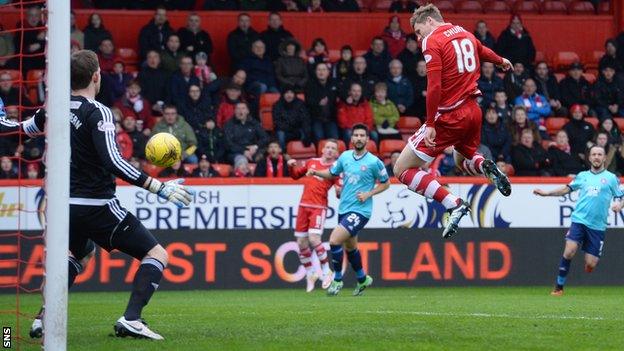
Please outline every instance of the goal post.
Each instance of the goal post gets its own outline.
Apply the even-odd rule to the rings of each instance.
[[[46,103],[47,119],[46,128],[47,144],[46,161],[47,171],[45,183],[47,196],[45,248],[45,264],[44,303],[46,308],[43,321],[44,329],[44,350],[66,350],[67,334],[68,252],[69,220],[70,150],[70,127],[69,123],[70,99],[70,0],[47,0],[48,25],[47,65],[47,96]]]

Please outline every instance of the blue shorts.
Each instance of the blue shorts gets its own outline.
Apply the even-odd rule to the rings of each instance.
[[[346,212],[346,213],[338,215],[338,223],[343,227],[349,232],[351,236],[357,236],[358,232],[366,225],[369,220],[370,219],[358,213],[354,212]]]
[[[580,245],[585,252],[597,257],[601,257],[604,241],[605,231],[596,230],[588,228],[586,225],[578,223],[572,222],[570,228],[565,237],[568,240],[576,242]]]

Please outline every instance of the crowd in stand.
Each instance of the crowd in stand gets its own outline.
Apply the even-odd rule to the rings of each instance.
[[[141,65],[134,74],[128,71],[125,62],[116,55],[114,39],[97,13],[91,15],[88,25],[81,31],[72,21],[72,50],[84,48],[96,51],[100,60],[102,82],[98,100],[111,108],[117,124],[118,142],[122,156],[138,168],[145,167],[144,145],[153,133],[169,132],[179,139],[183,149],[183,160],[159,175],[210,177],[221,176],[212,166],[216,164],[230,164],[233,176],[287,176],[287,146],[290,141],[301,141],[304,147],[329,138],[340,139],[349,146],[351,125],[362,122],[371,129],[371,139],[378,143],[390,139],[403,139],[396,126],[401,117],[414,116],[424,119],[427,84],[425,61],[416,38],[402,30],[399,16],[390,17],[386,28],[381,28],[379,36],[372,38],[369,50],[359,57],[349,44],[342,47],[338,61],[330,60],[328,47],[322,37],[314,39],[307,50],[283,25],[279,12],[269,13],[267,30],[259,32],[252,28],[250,14],[240,13],[236,28],[225,38],[231,62],[230,76],[218,76],[211,66],[212,38],[201,26],[201,17],[194,13],[189,14],[186,26],[176,30],[169,25],[166,8],[159,7],[137,36]],[[479,102],[484,112],[481,152],[504,165],[512,165],[516,175],[569,175],[585,168],[585,151],[590,144],[606,146],[609,169],[624,175],[624,150],[615,117],[624,116],[624,32],[605,43],[605,54],[599,63],[597,80],[592,84],[583,77],[584,68],[580,61],[571,65],[565,78],[559,81],[545,62],[535,62],[536,48],[520,17],[512,16],[508,27],[497,37],[490,33],[485,22],[477,22],[474,33],[481,42],[514,63],[513,70],[503,75],[490,63],[483,63],[478,86],[482,93]],[[0,137],[0,179],[16,177],[18,168],[11,158],[23,157],[22,174],[40,178],[42,165],[31,161],[41,159],[43,140],[32,140],[20,144],[17,136]],[[0,57],[17,52],[44,52],[46,43],[40,8],[28,8],[25,27],[41,29],[25,31],[23,38],[0,34]],[[7,119],[17,119],[30,113],[29,107],[43,104],[45,97],[44,80],[39,83],[35,101],[15,87],[9,72],[0,76],[0,96],[6,107]],[[279,93],[279,99],[270,107],[274,129],[266,130],[261,121],[261,99],[265,93]],[[434,169],[442,175],[454,175],[451,148],[434,163]],[[42,56],[24,58],[23,71],[46,67]],[[557,116],[570,118],[560,130],[548,130],[548,120]],[[0,71],[18,68],[13,60],[0,60]],[[587,117],[598,117],[597,127],[586,121]],[[398,155],[392,155],[386,162],[392,163]],[[215,0],[206,3],[225,3],[229,1]]]

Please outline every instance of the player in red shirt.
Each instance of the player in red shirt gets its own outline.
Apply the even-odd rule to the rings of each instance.
[[[426,103],[427,121],[409,140],[396,163],[394,173],[410,190],[442,203],[451,214],[443,232],[443,237],[448,238],[456,233],[460,219],[470,211],[469,205],[440,185],[433,175],[426,172],[419,168],[434,160],[448,146],[455,146],[454,154],[456,163],[459,168],[472,175],[483,174],[493,182],[504,196],[509,196],[511,188],[508,178],[500,171],[492,160],[486,160],[477,151],[480,144],[482,113],[476,99],[481,93],[476,86],[480,75],[480,61],[492,62],[504,70],[512,68],[510,61],[499,56],[483,45],[469,32],[458,26],[444,22],[439,10],[434,5],[430,4],[416,10],[411,18],[411,23],[417,36],[422,42],[422,48],[427,68],[427,78],[428,82]]]
[[[307,286],[306,291],[311,292],[314,288],[315,282],[320,278],[312,266],[312,251],[310,247],[314,249],[322,267],[322,286],[325,290],[331,283],[333,276],[330,269],[326,251],[321,240],[321,236],[323,232],[328,202],[327,194],[331,187],[335,186],[337,197],[340,192],[339,178],[329,180],[318,177],[305,177],[309,169],[325,170],[330,168],[338,156],[338,142],[330,138],[323,148],[321,157],[308,160],[303,167],[296,166],[296,160],[290,159],[288,163],[290,175],[294,179],[299,179],[303,177],[304,187],[298,210],[295,232],[300,253],[299,258],[306,271]]]

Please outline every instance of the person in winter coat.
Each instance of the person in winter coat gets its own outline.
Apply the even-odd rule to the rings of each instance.
[[[137,127],[137,120],[132,116],[125,116],[122,122],[124,130],[128,135],[131,138],[133,147],[132,156],[141,159],[145,159],[145,147],[148,141],[148,137],[144,130],[139,130]]]
[[[160,6],[156,10],[153,19],[140,30],[139,37],[139,52],[142,59],[146,57],[149,50],[164,51],[167,38],[174,32],[167,19],[167,11],[164,7]]]
[[[120,99],[115,102],[114,106],[120,109],[123,117],[132,116],[137,120],[141,120],[147,128],[153,128],[155,121],[151,113],[151,103],[141,95],[141,89],[140,84],[134,80],[127,83],[125,94]]]
[[[266,54],[265,43],[261,40],[256,40],[252,45],[252,55],[242,61],[240,67],[242,69],[247,73],[247,83],[249,87],[248,90],[255,96],[259,96],[264,93],[275,93],[279,92],[277,88],[277,83],[273,64],[270,58]]]
[[[353,70],[354,59],[353,55],[353,51],[352,46],[346,45],[341,48],[341,56],[338,62],[333,66],[332,71],[332,77],[340,82],[346,80]]]
[[[108,73],[112,72],[115,63],[121,59],[115,54],[115,48],[113,43],[111,39],[105,38],[107,39],[103,39],[99,46],[97,54],[100,67],[102,73]]]
[[[515,62],[514,65],[513,70],[508,71],[505,76],[503,81],[504,83],[504,89],[510,101],[514,101],[518,95],[522,94],[524,81],[529,77],[528,73],[525,68],[523,64],[519,62]]]
[[[312,42],[311,46],[307,53],[307,57],[308,69],[310,73],[313,73],[315,68],[317,64],[322,63],[326,63],[331,70],[331,63],[329,59],[329,55],[327,45],[324,39],[320,38],[315,38]]]
[[[285,149],[288,142],[294,140],[301,140],[306,145],[311,145],[311,128],[310,117],[304,102],[300,99],[296,97],[295,89],[291,87],[285,87],[279,100],[272,106],[272,114],[275,132],[281,148]]]
[[[593,87],[595,103],[594,109],[595,109],[600,119],[620,116],[624,116],[624,79],[621,79],[615,75],[617,70],[612,65],[606,64],[601,70],[600,77]]]
[[[572,153],[569,141],[568,135],[565,130],[559,130],[556,135],[556,142],[551,144],[548,149],[548,157],[550,161],[552,173],[553,176],[573,176],[585,169],[584,163],[576,154]]]
[[[512,141],[512,145],[516,145],[520,143],[522,131],[526,129],[530,129],[533,133],[533,140],[538,143],[542,142],[541,141],[541,137],[537,125],[528,119],[527,115],[526,110],[523,106],[516,106],[513,108],[512,117],[508,126]]]
[[[400,133],[395,129],[394,129],[400,117],[399,112],[395,104],[387,98],[388,86],[382,82],[375,85],[375,92],[373,97],[370,101],[371,108],[373,113],[373,118],[374,124],[379,135],[380,140],[387,139],[401,139]]]
[[[166,70],[170,74],[174,72],[178,69],[181,59],[186,56],[184,50],[181,49],[180,40],[177,34],[174,33],[169,36],[166,41],[165,49],[161,53],[161,67]]]
[[[179,140],[182,150],[182,158],[185,163],[190,163],[195,164],[199,161],[195,153],[197,146],[197,138],[191,126],[186,122],[182,116],[178,115],[177,108],[172,105],[164,106],[162,120],[156,124],[153,130],[153,134],[164,132],[172,134]]]
[[[537,87],[537,93],[544,96],[548,101],[555,116],[564,116],[568,115],[568,112],[561,102],[561,97],[559,84],[555,76],[550,73],[548,66],[546,62],[541,61],[536,64],[533,78]]]
[[[88,25],[83,29],[84,37],[84,49],[90,50],[96,52],[97,52],[101,42],[105,39],[112,39],[111,33],[105,27],[101,18],[99,14],[93,12],[89,18]]]
[[[178,70],[171,75],[169,86],[169,102],[179,108],[185,101],[188,95],[189,87],[192,85],[200,85],[199,79],[194,75],[192,59],[187,56],[181,58]]]
[[[582,107],[584,115],[590,114],[590,105],[592,102],[591,91],[591,87],[588,81],[583,76],[583,65],[580,63],[573,63],[569,68],[568,74],[560,83],[561,102],[566,108],[570,109],[572,105],[578,104]]]
[[[490,107],[494,102],[494,98],[495,92],[504,89],[504,85],[503,81],[495,72],[495,68],[493,64],[489,62],[483,62],[481,66],[481,75],[477,83],[478,88],[482,93],[481,97],[480,106],[484,109]]]
[[[496,52],[500,55],[507,58],[514,63],[518,62],[523,64],[525,67],[530,68],[535,59],[536,52],[534,44],[531,37],[524,27],[521,18],[519,14],[514,14],[511,18],[509,26],[501,33],[496,44]]]
[[[141,69],[137,78],[141,87],[143,96],[148,100],[153,103],[152,110],[161,113],[164,102],[168,100],[168,89],[169,75],[165,70],[160,67],[160,54],[154,50],[148,51],[146,63]]]
[[[280,53],[281,57],[275,62],[275,69],[276,77],[280,87],[293,87],[296,92],[302,92],[308,80],[308,71],[306,65],[299,55],[301,48],[299,44],[296,40],[289,38],[282,42],[280,46]]]
[[[588,145],[588,143],[592,141],[594,137],[595,131],[594,127],[588,122],[584,120],[584,116],[582,108],[580,105],[572,105],[570,109],[571,119],[562,129],[567,132],[572,152],[580,157],[581,159],[585,160],[585,151]]]
[[[240,86],[234,83],[230,83],[225,87],[224,92],[219,105],[216,117],[216,123],[219,128],[223,128],[229,119],[231,119],[234,115],[235,108],[238,103],[244,102],[244,99],[242,97],[242,90]]]
[[[237,28],[230,32],[227,37],[227,44],[229,56],[232,62],[231,67],[232,71],[239,68],[241,61],[251,55],[251,51],[252,43],[259,39],[259,34],[251,26],[251,17],[246,13],[241,13],[238,17],[238,24]]]
[[[403,68],[402,63],[396,59],[391,61],[389,66],[390,70],[390,75],[386,81],[388,88],[388,97],[397,107],[400,114],[404,115],[408,109],[413,105],[414,93],[413,87],[409,79],[403,75]]]
[[[113,67],[113,71],[109,74],[113,96],[116,100],[122,97],[125,93],[126,87],[130,81],[134,80],[133,79],[132,75],[125,71],[125,65],[123,61],[119,60],[114,63]],[[147,107],[151,109],[151,105]]]
[[[210,100],[208,96],[204,94],[198,85],[192,84],[189,88],[185,102],[180,105],[180,113],[186,121],[193,129],[196,133],[201,128],[208,119],[214,119],[214,111]]]
[[[511,137],[504,123],[498,118],[498,114],[494,108],[491,107],[486,110],[485,117],[481,130],[481,143],[489,148],[492,154],[493,159],[498,160],[503,160],[508,163],[511,163]]]
[[[427,84],[427,79],[426,64],[424,59],[417,63],[416,68],[416,74],[411,77],[411,81],[414,91],[414,101],[411,108],[407,110],[407,115],[418,116],[423,122],[426,115],[426,106]]]
[[[283,150],[277,141],[271,141],[268,145],[266,153],[266,156],[258,160],[256,168],[254,172],[254,177],[266,177],[271,178],[280,177],[289,177],[290,175],[287,163],[290,158],[287,154],[283,154]]]
[[[622,134],[618,126],[617,126],[612,118],[606,118],[601,121],[597,132],[602,132],[608,134],[608,144],[622,144]]]
[[[266,46],[266,54],[272,63],[279,58],[279,47],[284,40],[295,37],[288,30],[284,29],[281,16],[276,12],[269,13],[268,26],[266,30],[260,33],[260,37]]]
[[[196,13],[192,13],[188,15],[187,26],[179,29],[177,33],[180,39],[182,51],[183,49],[188,56],[195,57],[198,53],[202,52],[206,54],[209,62],[210,62],[210,58],[213,51],[213,46],[211,37],[207,32],[201,29],[201,17]]]
[[[512,162],[517,176],[548,176],[550,168],[550,161],[546,152],[539,143],[535,143],[533,137],[533,131],[526,129],[521,132],[521,139],[520,143],[512,148]]]
[[[225,161],[225,140],[223,130],[216,126],[215,120],[208,119],[197,133],[198,146],[196,154],[200,156],[206,156],[209,162],[214,163],[219,163]]]
[[[381,37],[384,41],[388,52],[392,58],[397,58],[398,55],[405,49],[406,45],[407,36],[405,32],[401,29],[400,20],[397,15],[390,17],[388,26],[384,30],[381,35]]]
[[[537,88],[535,82],[531,77],[525,80],[523,87],[523,94],[515,98],[515,106],[521,105],[524,106],[527,112],[528,118],[539,126],[544,126],[545,124],[544,119],[551,115],[551,107],[545,96],[536,93]]]
[[[416,75],[416,71],[417,65],[419,61],[424,60],[423,54],[418,45],[418,42],[414,34],[411,34],[406,36],[406,44],[405,48],[398,54],[397,59],[400,60],[403,65],[404,74],[410,79]]]
[[[378,134],[373,128],[373,115],[371,106],[368,102],[362,95],[362,87],[356,83],[352,83],[349,96],[345,101],[341,101],[338,105],[337,120],[338,118],[338,127],[342,129],[343,139],[345,144],[349,145],[351,138],[352,127],[356,124],[363,124],[367,126],[370,132],[370,138],[376,142],[378,141]]]
[[[622,75],[624,72],[624,64],[619,60],[618,55],[620,51],[624,51],[624,47],[618,48],[617,42],[613,39],[608,39],[605,43],[605,54],[601,58],[599,62],[599,69],[602,70],[602,68],[608,65],[614,67],[618,75]]]
[[[192,172],[190,176],[194,178],[212,178],[220,176],[218,172],[212,167],[211,162],[206,155],[201,155],[199,161],[198,167]]]
[[[473,33],[476,38],[481,42],[481,44],[493,50],[495,49],[496,44],[496,40],[489,30],[485,21],[479,20],[476,24],[475,29]]]
[[[330,73],[327,65],[322,63],[317,65],[314,78],[309,80],[305,90],[306,104],[311,120],[313,133],[316,141],[331,138],[338,139],[338,129],[336,121],[336,105],[339,94],[338,84],[329,77]]]
[[[350,88],[353,83],[358,83],[362,88],[364,98],[369,99],[373,96],[375,84],[380,80],[375,76],[369,72],[366,60],[362,57],[356,57],[353,62],[353,71],[348,75],[346,79],[341,82],[340,95],[343,100],[347,98],[349,93]]]
[[[367,65],[368,72],[375,76],[382,81],[387,76],[389,72],[389,64],[392,58],[389,54],[386,49],[384,40],[380,37],[374,37],[371,42],[371,46],[368,52],[364,55]]]
[[[230,119],[225,125],[224,129],[226,150],[228,151],[227,158],[233,164],[237,164],[239,159],[243,159],[247,162],[254,162],[258,156],[262,154],[262,151],[266,145],[268,138],[264,130],[259,122],[250,116],[248,105],[245,103],[238,103],[235,108],[234,118]]]

